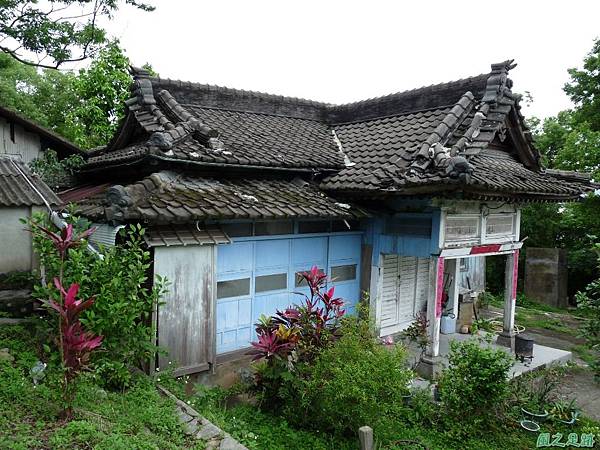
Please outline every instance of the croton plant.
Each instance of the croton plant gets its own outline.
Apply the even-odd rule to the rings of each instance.
[[[250,344],[254,347],[250,353],[254,355],[254,360],[264,359],[270,361],[277,359],[286,359],[293,353],[296,360],[309,361],[323,348],[337,338],[341,319],[345,313],[343,300],[335,296],[335,290],[333,286],[326,291],[327,275],[315,265],[311,270],[300,274],[309,289],[309,295],[305,295],[301,303],[288,308],[283,311],[276,310],[275,315],[268,317],[262,316],[256,325],[257,341]]]

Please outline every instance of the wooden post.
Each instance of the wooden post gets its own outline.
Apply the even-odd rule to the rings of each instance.
[[[505,346],[514,349],[514,322],[516,303],[516,298],[518,275],[518,266],[519,250],[517,248],[513,253],[506,255],[505,278],[504,309],[503,326],[503,331],[498,337],[497,344]]]
[[[440,328],[442,309],[442,296],[444,272],[444,257],[433,257],[431,259],[429,275],[429,289],[427,303],[427,315],[428,325],[427,332],[429,341],[425,353],[422,357],[417,367],[417,372],[422,376],[429,379],[435,378],[441,372],[441,367],[439,355],[440,337]]]
[[[373,450],[374,444],[373,431],[371,427],[367,426],[361,426],[358,431],[360,446],[360,450]]]
[[[439,356],[439,342],[440,334],[441,308],[444,272],[444,257],[432,257],[431,260],[429,282],[429,289],[427,305],[427,309],[429,344],[426,350],[426,355],[431,358]]]

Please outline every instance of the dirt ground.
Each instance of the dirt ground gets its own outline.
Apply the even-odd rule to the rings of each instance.
[[[568,371],[563,380],[559,389],[559,394],[567,399],[575,398],[578,405],[587,416],[600,421],[600,383],[595,381],[593,373],[585,362],[573,351],[575,347],[585,344],[585,340],[570,333],[541,328],[530,327],[524,332],[533,337],[537,344],[573,352],[573,361],[577,366]],[[582,320],[569,314],[563,314],[551,312],[539,312],[540,316],[545,316],[560,320],[564,325],[572,330],[578,328]],[[484,313],[484,315],[495,318],[502,314],[502,309],[489,307],[489,315]]]

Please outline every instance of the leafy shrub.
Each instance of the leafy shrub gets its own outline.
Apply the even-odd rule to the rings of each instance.
[[[334,287],[323,293],[328,277],[314,265],[311,271],[301,274],[310,289],[310,296],[306,296],[301,304],[288,308],[284,311],[277,311],[275,315],[270,317],[262,316],[256,326],[258,341],[252,342],[253,350],[249,353],[254,355],[254,360],[263,360],[255,365],[256,373],[254,391],[259,395],[260,400],[274,404],[278,403],[279,390],[282,385],[293,380],[296,366],[308,364],[337,338],[341,320],[345,313],[342,299],[334,296]]]
[[[332,345],[322,351],[312,364],[304,366],[298,376],[289,383],[282,387],[281,394],[284,401],[283,413],[291,423],[336,434],[355,434],[359,426],[368,425],[376,427],[381,418],[399,418],[403,414],[406,397],[413,374],[405,365],[406,354],[404,348],[400,346],[390,347],[379,345],[373,337],[368,338],[358,323],[359,319],[354,319],[342,328],[342,337]]]
[[[577,292],[576,297],[578,307],[586,314],[587,320],[580,329],[581,336],[585,338],[587,346],[593,350],[600,350],[600,277],[589,284],[583,292]],[[600,378],[600,359],[596,356],[596,360],[592,362],[591,366],[594,370],[597,378]],[[596,244],[594,248],[598,257],[600,263],[600,244]]]
[[[151,285],[148,275],[151,261],[149,252],[144,248],[143,239],[144,229],[139,225],[130,227],[121,231],[124,241],[123,245],[100,249],[101,258],[84,245],[69,250],[69,264],[63,269],[63,279],[66,284],[76,283],[80,285],[80,297],[85,298],[95,296],[94,305],[81,314],[81,323],[89,330],[104,337],[102,350],[92,355],[91,364],[99,382],[107,387],[123,389],[131,382],[131,375],[128,369],[131,365],[145,363],[158,350],[152,341],[153,331],[151,320],[152,312],[166,288],[166,280],[158,279]],[[60,258],[38,231],[34,236],[34,247],[45,270],[45,276],[48,280],[60,273]],[[49,285],[35,286],[34,297],[41,299],[53,298],[53,288]],[[85,229],[90,223],[75,217],[69,217],[76,229]],[[35,216],[32,223],[44,223],[51,228],[43,216]]]
[[[79,318],[80,314],[93,305],[94,297],[90,297],[86,300],[76,300],[80,285],[72,283],[66,291],[63,285],[64,268],[70,266],[69,250],[80,246],[96,229],[90,228],[77,235],[73,233],[73,226],[68,223],[58,234],[38,225],[32,225],[34,230],[51,242],[59,259],[59,271],[58,276],[54,278],[54,291],[50,290],[48,299],[44,300],[44,304],[58,315],[58,343],[63,375],[62,385],[65,417],[71,419],[73,412],[73,402],[76,391],[76,380],[81,372],[86,366],[92,351],[100,347],[103,338],[85,330]]]
[[[452,341],[449,357],[449,367],[442,372],[438,385],[447,418],[451,421],[457,421],[477,427],[489,424],[494,416],[497,409],[503,404],[509,393],[508,372],[513,363],[509,354],[502,350],[480,345],[475,339],[462,342]],[[469,428],[465,427],[459,432]]]
[[[49,149],[41,156],[32,160],[29,164],[29,166],[33,172],[41,177],[47,184],[55,189],[69,186],[72,182],[72,178],[75,172],[84,162],[84,158],[78,154],[69,156],[59,161],[56,151]]]

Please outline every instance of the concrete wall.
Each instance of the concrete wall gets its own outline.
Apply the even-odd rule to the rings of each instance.
[[[30,207],[0,207],[0,273],[31,270],[32,266],[32,243],[31,234],[23,229],[26,227],[18,220],[30,216]]]
[[[553,306],[566,307],[568,303],[567,284],[567,273],[566,252],[564,249],[548,248],[539,248],[527,247],[525,252],[526,256],[525,269],[525,295],[531,298]]]

